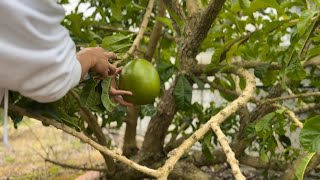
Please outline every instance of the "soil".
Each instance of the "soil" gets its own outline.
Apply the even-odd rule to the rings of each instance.
[[[102,157],[99,152],[75,138],[53,127],[45,127],[39,121],[32,119],[25,119],[19,124],[18,129],[14,129],[13,125],[10,121],[9,128],[9,138],[10,148],[4,147],[2,140],[0,143],[0,179],[75,179],[85,173],[84,171],[64,168],[45,161],[43,157],[44,157],[63,163],[88,167],[95,167],[104,168],[100,166],[104,162]],[[3,139],[3,129],[0,125],[0,138]]]

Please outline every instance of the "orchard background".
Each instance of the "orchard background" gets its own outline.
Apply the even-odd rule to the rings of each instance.
[[[120,66],[136,58],[143,58],[153,63],[159,72],[161,81],[161,93],[154,104],[126,108],[116,105],[109,96],[110,80],[98,81],[92,76],[71,91],[62,100],[48,104],[40,104],[23,97],[14,92],[10,93],[10,114],[15,126],[19,128],[23,115],[41,121],[44,126],[52,126],[61,130],[98,150],[104,159],[103,175],[109,179],[141,179],[145,178],[172,179],[221,179],[226,178],[247,179],[288,179],[319,178],[320,146],[319,86],[320,66],[320,2],[316,0],[143,0],[97,0],[74,2],[62,0],[59,2],[70,10],[62,23],[69,31],[78,49],[99,46],[106,50],[115,52],[121,60],[112,62]],[[110,137],[115,128],[124,131],[123,140],[114,140]],[[137,123],[145,128],[145,132],[137,133]],[[77,168],[77,164],[60,164],[65,167]],[[119,144],[123,144],[122,149],[115,148]]]

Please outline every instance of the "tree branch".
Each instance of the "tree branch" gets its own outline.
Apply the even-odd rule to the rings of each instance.
[[[316,110],[316,109],[320,109],[320,104],[310,104],[312,105],[303,106],[305,107],[298,108],[292,111],[295,112],[293,113],[300,114],[305,113]]]
[[[198,15],[201,11],[201,10],[197,1],[198,0],[186,0],[186,5],[188,13],[189,18],[190,17],[194,16],[198,16]]]
[[[207,8],[206,9],[199,18],[193,18],[189,21],[187,23],[185,30],[185,37],[186,37],[183,43],[180,48],[181,50],[179,51],[178,58],[180,62],[181,66],[181,70],[184,71],[188,72],[195,67],[196,67],[197,62],[195,58],[198,53],[199,48],[201,44],[207,35],[207,34],[210,29],[213,22],[216,18],[219,12],[222,8],[225,2],[225,0],[211,0]]]
[[[160,174],[162,175],[158,178],[161,179],[166,179],[168,175],[172,170],[175,164],[186,151],[191,148],[193,144],[197,142],[200,139],[211,129],[212,123],[220,124],[232,114],[235,112],[242,106],[247,102],[249,101],[251,97],[255,94],[255,83],[254,76],[250,74],[247,70],[241,69],[236,69],[238,70],[234,70],[236,74],[242,77],[246,80],[246,87],[245,89],[238,99],[235,100],[227,106],[216,115],[214,116],[205,124],[199,129],[193,133],[193,135],[185,141],[184,141],[182,145],[170,152],[168,155],[170,157],[166,162],[164,166],[160,169]]]
[[[232,65],[234,66],[241,67],[247,69],[255,68],[258,66],[268,66],[268,70],[280,70],[282,67],[282,65],[277,63],[271,63],[271,64],[263,62],[257,61],[242,61],[238,62],[233,62]],[[196,76],[203,74],[201,73],[205,73],[208,75],[213,75],[219,71],[220,71],[220,67],[218,67],[214,69],[208,69],[209,65],[205,64],[197,64],[193,69],[192,73],[193,72]],[[320,56],[311,59],[303,63],[303,66],[304,68],[309,67],[316,67],[320,66]],[[228,64],[224,63],[219,64],[222,66],[226,66]]]
[[[108,148],[97,143],[86,136],[82,132],[78,132],[75,130],[63,124],[56,121],[43,116],[33,114],[27,111],[27,110],[17,106],[10,104],[9,106],[9,110],[19,115],[23,116],[27,116],[38,120],[51,125],[58,129],[59,129],[81,140],[81,141],[90,145],[94,148],[101,152],[105,153],[106,155],[110,156],[127,165],[130,167],[135,169],[146,174],[154,177],[158,177],[159,176],[159,172],[158,171],[138,164],[133,161],[130,160],[123,156],[118,153],[108,149]]]
[[[185,15],[181,6],[178,1],[179,0],[162,0],[166,7],[170,9],[171,11],[177,15],[182,19],[184,20],[185,19]]]
[[[123,155],[129,157],[137,153],[139,149],[138,148],[136,142],[136,135],[137,121],[139,116],[140,106],[135,106],[131,107],[127,107],[127,113],[125,121],[126,122],[126,126],[124,138],[123,147]]]
[[[260,104],[273,103],[273,102],[285,100],[290,99],[305,97],[316,96],[320,96],[320,92],[311,92],[307,93],[304,93],[292,95],[284,96],[279,97],[275,98],[268,99],[262,100],[259,102]]]
[[[163,25],[162,22],[157,20],[154,26],[151,34],[150,39],[146,52],[145,56],[146,60],[151,61],[155,51],[156,47],[161,36],[162,30]],[[159,1],[157,16],[160,17],[164,17],[166,12],[165,9],[164,5],[162,1]]]
[[[79,97],[77,93],[72,90],[71,89],[70,93],[77,102],[80,107],[80,114],[84,119],[87,123],[90,129],[93,131],[96,138],[100,145],[107,146],[107,141],[106,137],[103,132],[100,126],[97,121],[97,119],[88,108],[81,106],[80,98]],[[103,153],[101,153],[104,158],[108,169],[108,173],[112,173],[111,174],[115,172],[115,164],[112,158]]]
[[[217,136],[217,139],[221,146],[223,150],[227,157],[227,161],[231,167],[233,175],[234,175],[237,180],[242,180],[246,179],[241,172],[239,165],[239,161],[235,158],[235,154],[234,153],[230,147],[228,143],[227,138],[224,134],[220,128],[219,124],[218,124],[214,122],[214,123],[211,124],[211,127],[214,132]]]
[[[298,127],[302,129],[303,127],[303,123],[300,122],[300,121],[296,116],[294,112],[283,106],[277,104],[273,104],[274,107],[281,109],[285,109],[285,113]]]
[[[85,167],[78,166],[76,165],[72,165],[59,162],[51,159],[45,158],[44,159],[45,161],[60,166],[64,168],[74,169],[86,171],[97,171],[104,172],[108,171],[108,169],[102,168]]]
[[[142,23],[141,23],[139,31],[132,45],[128,51],[123,57],[123,59],[126,59],[130,57],[128,56],[132,56],[133,52],[139,47],[141,39],[142,41],[144,34],[144,33],[148,25],[149,19],[151,15],[152,10],[154,5],[155,0],[150,0],[146,9],[146,11],[144,15]],[[120,62],[121,61],[118,61],[118,65]]]

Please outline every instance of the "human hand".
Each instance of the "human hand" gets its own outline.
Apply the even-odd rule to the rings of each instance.
[[[86,48],[82,50],[77,53],[77,58],[80,63],[82,68],[81,79],[89,72],[89,70],[96,73],[100,76],[100,79],[104,79],[110,76],[111,76],[115,75],[116,71],[116,66],[109,63],[110,58],[111,59],[117,59],[117,56],[112,52],[105,52],[104,48],[99,47],[96,47],[92,48]]]
[[[113,99],[120,104],[124,106],[132,106],[133,104],[126,101],[120,96],[125,95],[132,95],[132,92],[123,90],[119,90],[117,89],[117,85],[115,79],[116,75],[120,73],[122,71],[123,67],[118,67],[120,68],[116,68],[116,70],[113,76],[112,77],[110,89],[110,91],[109,91],[111,96],[113,96]]]

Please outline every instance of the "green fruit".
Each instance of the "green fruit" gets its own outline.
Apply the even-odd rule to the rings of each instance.
[[[119,84],[119,89],[124,90],[130,91],[134,94],[131,96],[123,96],[124,100],[125,100],[136,105],[143,105],[153,103],[155,99],[159,94],[160,90],[160,80],[158,72],[152,64],[146,60],[142,59],[133,60],[126,64],[122,71],[120,75]]]

